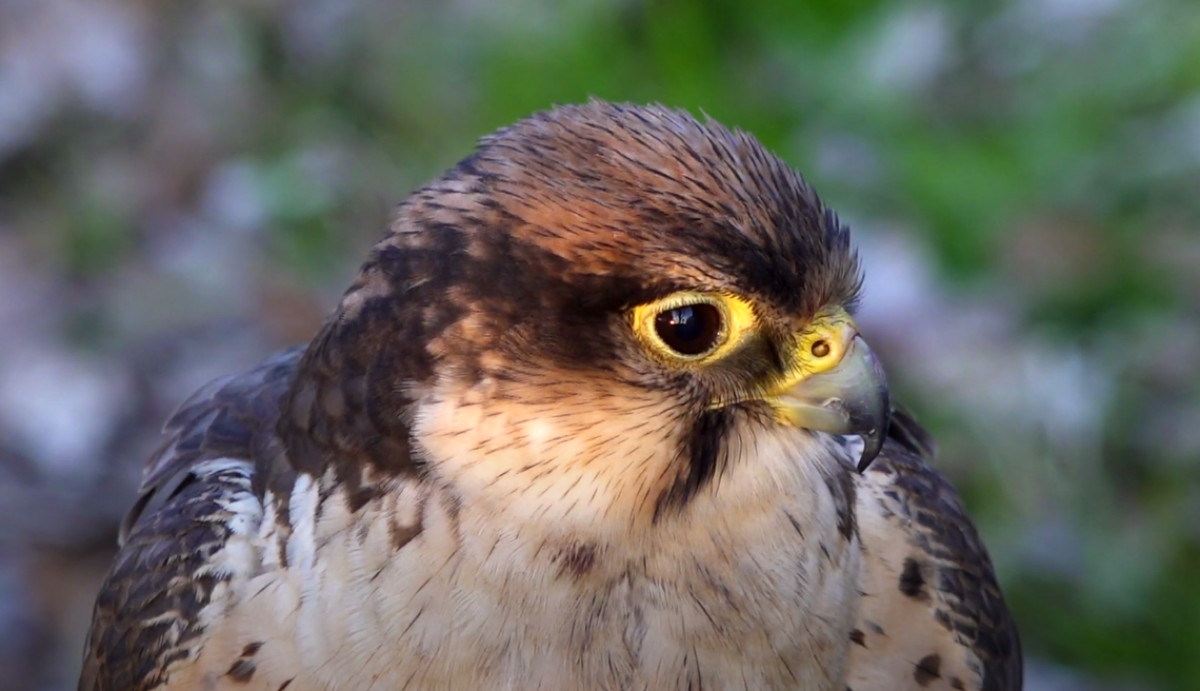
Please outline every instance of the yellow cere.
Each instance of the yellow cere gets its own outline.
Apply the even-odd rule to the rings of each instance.
[[[758,322],[750,302],[736,295],[721,293],[680,292],[654,302],[635,307],[632,311],[632,325],[636,334],[652,353],[665,362],[692,365],[703,364],[719,360],[738,348],[755,330]],[[665,311],[699,304],[706,304],[717,308],[721,315],[721,327],[715,346],[706,352],[696,356],[687,356],[674,351],[666,345],[656,331],[655,322],[657,316]]]
[[[849,343],[857,332],[857,328],[852,318],[844,310],[838,309],[817,315],[804,330],[796,335],[796,345],[792,369],[798,370],[792,374],[798,378],[826,371],[836,366],[844,355]]]
[[[766,384],[764,397],[769,398],[786,393],[789,389],[810,377],[831,370],[841,362],[849,345],[857,333],[857,327],[852,317],[842,309],[838,308],[820,313],[813,318],[804,329],[793,336],[792,345],[789,349],[787,369],[780,378]],[[781,414],[787,414],[785,409],[781,409]]]

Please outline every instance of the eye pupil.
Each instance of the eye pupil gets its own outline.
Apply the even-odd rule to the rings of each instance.
[[[692,305],[682,306],[661,312],[656,316],[655,323],[656,333],[668,347],[682,355],[693,356],[704,354],[714,347],[721,333],[722,319],[720,311],[713,305],[702,303]]]
[[[811,349],[810,349],[813,356],[821,358],[828,356],[831,350],[829,343],[825,340],[818,340],[812,344]]]

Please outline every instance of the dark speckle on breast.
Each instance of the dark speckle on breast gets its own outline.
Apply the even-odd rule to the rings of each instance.
[[[576,578],[582,578],[594,567],[596,559],[596,549],[594,545],[586,544],[574,544],[564,549],[556,555],[555,559],[558,563],[561,575],[570,575]]]
[[[388,520],[389,539],[393,551],[398,551],[422,533],[424,527],[420,518],[413,525],[403,525],[394,520]]]
[[[244,647],[240,657],[247,658],[252,657],[261,649],[264,644],[264,641],[256,641],[248,644]]]
[[[252,679],[256,670],[256,665],[252,660],[245,658],[241,658],[234,662],[226,675],[235,681],[242,683],[247,683]]]
[[[858,530],[855,505],[856,501],[856,491],[853,478],[849,473],[840,472],[825,477],[825,482],[835,505],[837,512],[837,522],[839,534],[847,541],[855,539],[858,534]]]
[[[953,623],[949,614],[945,609],[939,608],[934,613],[935,620],[948,631],[953,629]]]
[[[226,675],[235,681],[241,683],[247,683],[252,679],[256,671],[256,664],[252,659],[263,646],[265,643],[262,641],[254,641],[244,646],[240,657],[231,666]]]
[[[909,556],[905,561],[903,570],[898,583],[899,589],[902,593],[909,597],[922,600],[927,598],[928,594],[924,591],[925,581],[919,562]]]
[[[925,687],[934,680],[941,678],[940,669],[941,663],[941,659],[939,654],[934,653],[923,657],[917,664],[914,671],[914,679],[921,687]]]

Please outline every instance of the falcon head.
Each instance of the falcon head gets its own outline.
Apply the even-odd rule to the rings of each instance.
[[[402,204],[389,234],[376,247],[307,354],[284,407],[279,434],[295,466],[321,475],[331,470],[366,495],[387,491],[388,479],[415,473],[452,488],[457,497],[548,521],[628,527],[659,524],[731,492],[749,501],[788,474],[829,473],[829,458],[864,469],[881,449],[890,415],[885,377],[852,318],[862,281],[847,229],[796,173],[747,134],[670,109],[591,103],[543,112],[485,138],[474,154]],[[861,435],[862,458],[853,458],[832,435]]]

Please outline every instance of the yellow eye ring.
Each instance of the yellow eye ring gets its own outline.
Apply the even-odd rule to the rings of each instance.
[[[694,363],[716,359],[735,347],[754,324],[753,310],[747,301],[732,295],[681,292],[655,302],[633,308],[632,327],[639,338],[658,358],[672,362]]]

